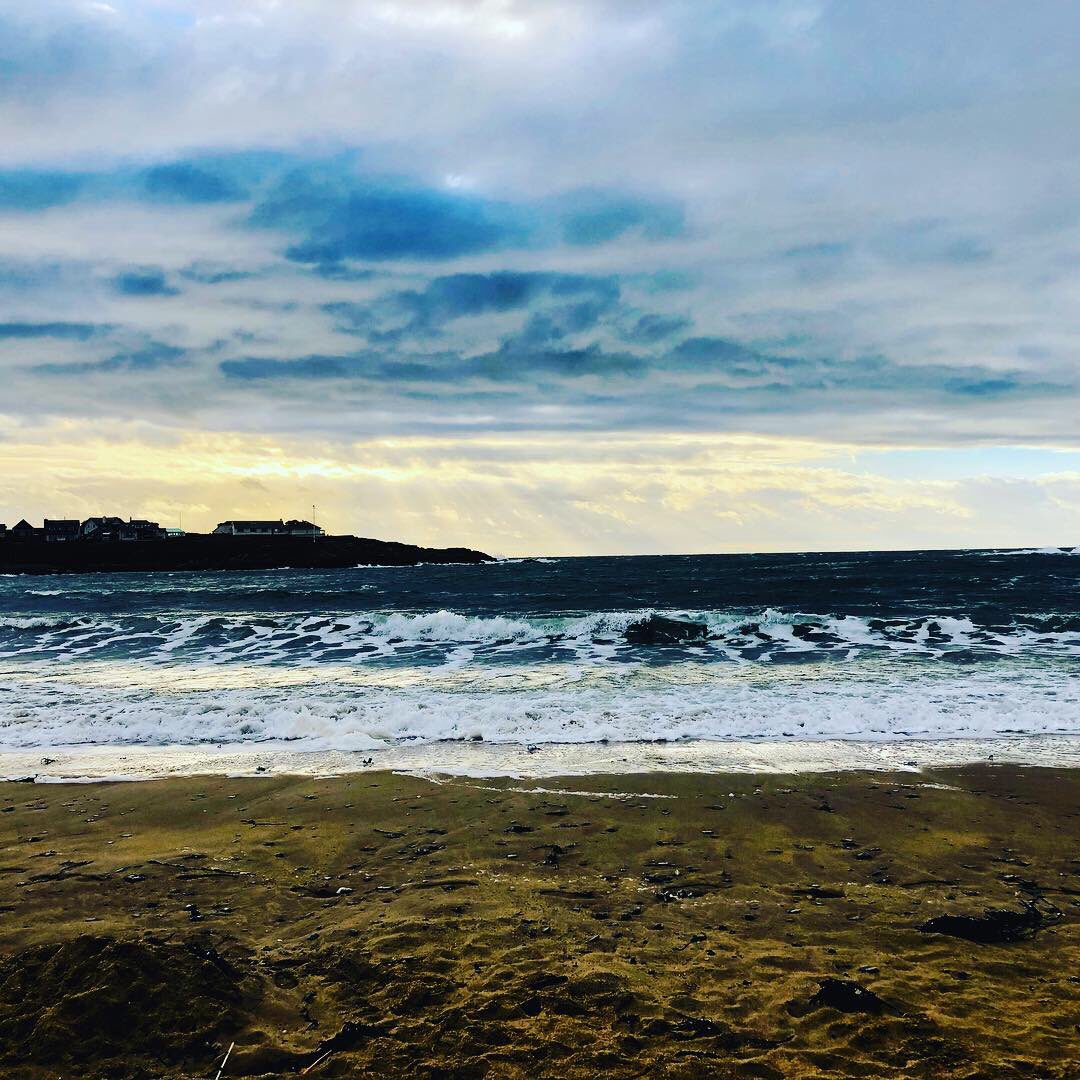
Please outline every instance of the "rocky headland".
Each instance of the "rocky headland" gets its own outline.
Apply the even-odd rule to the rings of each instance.
[[[0,573],[42,574],[139,571],[194,571],[292,569],[333,569],[369,565],[406,566],[421,564],[475,564],[493,561],[492,555],[466,548],[434,548],[349,536],[330,536],[314,539],[292,536],[261,536],[243,537],[191,534],[162,541],[97,543],[83,541],[52,543],[41,540],[21,541],[10,539],[0,542]]]

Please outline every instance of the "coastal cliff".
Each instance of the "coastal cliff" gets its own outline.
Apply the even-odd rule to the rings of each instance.
[[[454,563],[475,564],[494,561],[490,555],[467,548],[434,548],[348,536],[323,537],[316,540],[287,536],[262,536],[242,538],[210,535],[190,535],[157,542],[103,543],[79,542],[57,543],[10,540],[0,543],[0,573],[40,574],[139,571],[179,571],[297,569],[337,569],[365,565],[409,566],[424,563]]]

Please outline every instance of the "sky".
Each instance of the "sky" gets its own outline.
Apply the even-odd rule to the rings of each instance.
[[[1080,543],[1080,4],[1031,0],[501,0],[0,0],[0,521],[117,513],[200,530],[236,517],[316,517],[328,530],[514,555],[1038,546]]]

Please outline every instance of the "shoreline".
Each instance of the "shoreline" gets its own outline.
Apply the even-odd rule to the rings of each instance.
[[[0,784],[0,1070],[13,1080],[71,1076],[182,1080],[215,1075],[232,1045],[224,1076],[403,1077],[698,1078],[825,1076],[1056,1078],[1073,1076],[1080,994],[1080,769],[978,764],[939,769],[785,773],[615,772],[532,779],[405,775],[383,769],[336,776],[173,776],[149,784]]]
[[[62,746],[0,751],[0,781],[33,779],[38,783],[110,782],[201,776],[294,776],[333,777],[388,770],[407,775],[526,778],[678,772],[712,774],[728,773],[785,774],[873,771],[914,772],[988,762],[1048,768],[1080,769],[1080,735],[1043,734],[974,739],[906,740],[689,740],[677,742],[504,744],[452,741],[405,745],[362,751],[297,750],[285,743],[190,746]]]

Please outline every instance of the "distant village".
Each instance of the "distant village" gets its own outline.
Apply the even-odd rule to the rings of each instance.
[[[159,523],[143,519],[123,519],[119,517],[92,517],[82,521],[75,519],[45,519],[41,527],[34,526],[24,519],[9,529],[6,524],[0,523],[0,541],[91,542],[140,542],[163,541],[193,535],[180,529],[162,527]],[[219,523],[210,535],[237,537],[297,537],[313,539],[324,536],[324,530],[311,522],[304,520],[230,520]]]

